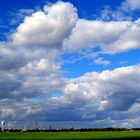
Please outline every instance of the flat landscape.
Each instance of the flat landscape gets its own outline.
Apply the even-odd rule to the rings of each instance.
[[[0,140],[62,140],[60,139],[69,140],[79,139],[92,140],[96,140],[119,139],[140,139],[140,131],[112,131],[114,132],[108,131],[110,132],[1,132],[0,135]]]

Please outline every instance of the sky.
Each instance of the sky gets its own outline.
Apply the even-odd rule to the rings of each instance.
[[[115,1],[111,0],[64,0],[60,1],[52,0],[1,0],[0,3],[0,121],[6,121],[7,128],[13,128],[17,126],[22,127],[24,122],[28,122],[28,127],[35,127],[35,121],[39,122],[41,128],[49,128],[49,124],[56,128],[65,128],[74,127],[78,128],[85,127],[126,127],[130,128],[135,127],[139,127],[140,121],[140,32],[140,0],[119,0]]]

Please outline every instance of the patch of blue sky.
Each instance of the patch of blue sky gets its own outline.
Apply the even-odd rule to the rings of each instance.
[[[67,78],[73,78],[81,76],[88,72],[97,71],[101,71],[102,69],[102,67],[97,66],[99,65],[94,65],[93,62],[93,58],[87,58],[89,57],[83,58],[82,59],[82,55],[80,59],[80,57],[77,58],[73,58],[74,59],[70,61],[72,62],[67,62],[62,65],[62,69],[64,72],[64,76]],[[71,56],[68,56],[72,58],[73,57],[72,55],[74,54],[71,54]],[[66,61],[66,57],[65,55],[65,59]]]
[[[74,78],[79,77],[83,75],[88,72],[101,72],[107,69],[110,70],[112,70],[119,67],[135,65],[140,63],[140,50],[137,49],[129,51],[128,52],[120,53],[112,55],[107,55],[109,54],[98,56],[104,58],[104,59],[109,61],[112,63],[106,66],[104,65],[98,65],[94,63],[94,59],[97,59],[95,58],[80,58],[80,56],[76,58],[76,54],[72,54],[66,55],[66,53],[63,57],[64,60],[70,59],[68,58],[72,58],[74,59],[70,61],[72,62],[67,62],[62,65],[62,69],[64,72],[64,76],[67,78]]]
[[[120,53],[113,55],[103,55],[104,58],[112,62],[111,65],[108,66],[108,67],[110,70],[115,68],[123,66],[126,67],[124,66],[136,65],[140,63],[140,51],[139,49],[135,49],[127,52],[121,53]]]
[[[51,92],[51,97],[58,97],[63,96],[63,93],[59,92],[53,92],[52,94]]]
[[[96,12],[97,15],[97,11],[98,12],[106,5],[112,5],[110,6],[114,9],[115,7],[120,5],[120,3],[124,0],[114,0],[116,1],[108,0],[104,0],[106,1],[100,0],[94,0],[96,1],[92,0],[62,0],[65,1],[70,2],[74,4],[74,5],[78,10],[78,14],[80,18],[82,18],[93,19]]]

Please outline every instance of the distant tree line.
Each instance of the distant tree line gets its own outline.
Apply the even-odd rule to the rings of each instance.
[[[8,132],[79,132],[92,131],[96,132],[97,131],[140,131],[140,128],[130,128],[132,129],[128,128],[82,128],[78,129],[74,128],[70,128],[68,129],[42,129],[44,130],[40,129],[29,129],[25,131],[26,130],[18,129],[6,129],[3,131]],[[2,133],[1,129],[0,127],[0,130]]]

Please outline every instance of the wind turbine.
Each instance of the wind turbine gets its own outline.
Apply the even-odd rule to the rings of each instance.
[[[1,131],[5,132],[4,131],[5,127],[5,122],[3,120],[1,123]]]

